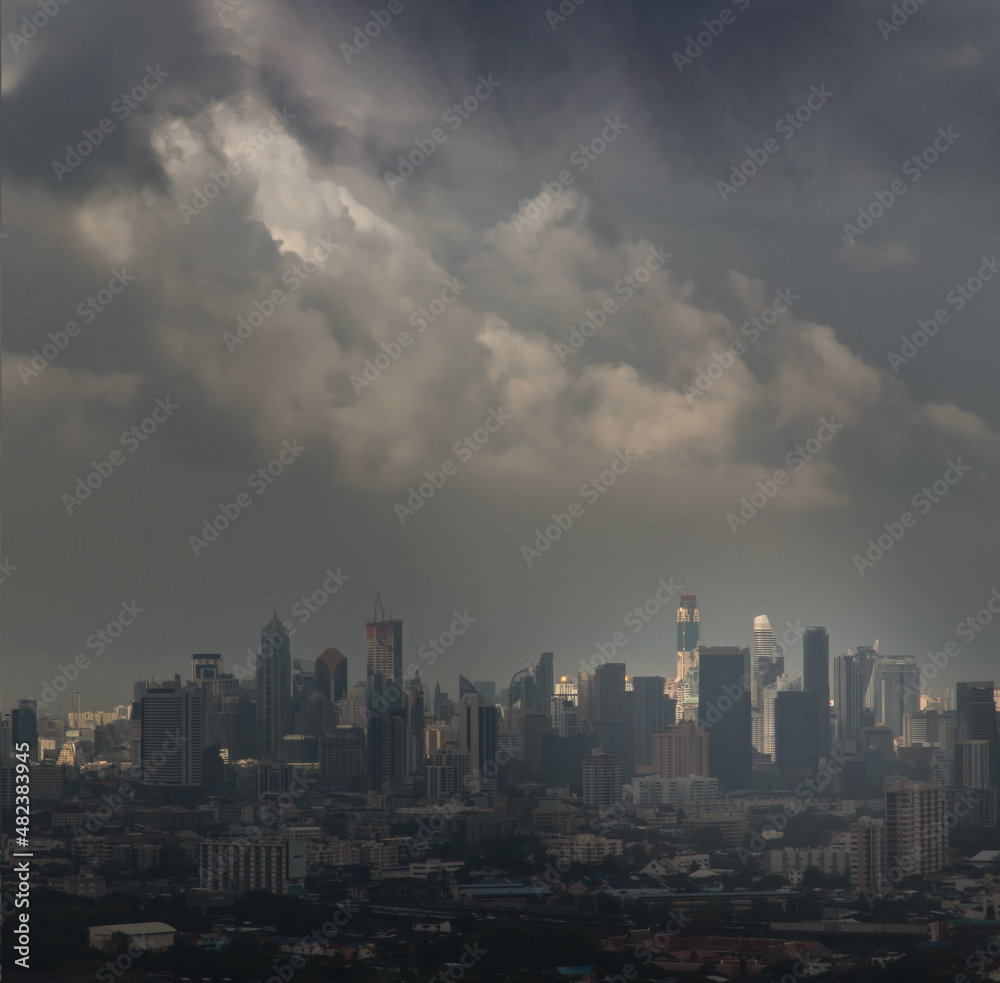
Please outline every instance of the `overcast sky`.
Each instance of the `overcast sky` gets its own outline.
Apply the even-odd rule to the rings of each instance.
[[[1000,623],[958,631],[1000,588],[998,521],[998,125],[1000,10],[987,0],[895,5],[885,2],[601,2],[520,2],[173,0],[168,5],[72,0],[47,21],[34,1],[3,4],[3,707],[39,693],[80,652],[92,661],[71,686],[93,710],[128,701],[133,679],[188,674],[191,652],[221,652],[228,667],[244,662],[273,611],[294,629],[292,656],[311,660],[331,645],[348,655],[352,683],[364,673],[364,629],[377,591],[404,627],[405,661],[456,694],[458,672],[502,685],[546,649],[569,675],[621,630],[628,673],[674,675],[676,596],[635,633],[623,619],[666,583],[692,584],[706,645],[750,644],[753,618],[829,627],[832,655],[878,639],[881,652],[926,655],[954,641],[961,651],[941,675],[946,684],[996,673]],[[101,655],[86,641],[133,603],[142,610]],[[418,647],[451,628],[456,612],[467,615],[465,633],[430,664]],[[202,532],[224,506],[234,516],[211,543]],[[338,587],[310,612],[299,599]],[[880,534],[891,549],[865,557]]]

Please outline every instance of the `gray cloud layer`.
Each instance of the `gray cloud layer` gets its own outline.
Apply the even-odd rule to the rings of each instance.
[[[479,621],[425,677],[452,688],[458,671],[504,683],[526,659],[550,648],[568,673],[655,591],[659,577],[692,578],[708,644],[748,644],[753,615],[829,626],[835,652],[879,638],[884,651],[938,650],[999,585],[995,504],[999,409],[993,381],[1000,283],[988,282],[962,306],[946,298],[996,250],[997,11],[985,1],[922,7],[884,39],[892,4],[729,3],[730,24],[681,72],[675,58],[715,15],[701,3],[586,3],[551,30],[544,2],[486,6],[409,2],[349,61],[342,47],[369,18],[370,4],[220,2],[65,7],[24,46],[10,40],[36,3],[5,6],[3,76],[5,535],[4,701],[33,695],[131,598],[147,609],[76,684],[93,707],[125,701],[134,677],[185,671],[190,652],[216,651],[241,662],[273,609],[297,628],[292,654],[311,659],[333,644],[362,672],[362,628],[377,589],[404,621],[409,655],[466,607]],[[659,614],[622,652],[632,672],[672,672],[673,610]],[[990,627],[968,646],[946,681],[992,674],[999,630]],[[852,558],[909,509],[916,524],[861,577]],[[188,538],[242,492],[253,504],[196,557]],[[894,373],[887,356],[940,308],[951,315],[936,337]],[[124,462],[70,515],[61,497],[116,448]],[[726,517],[780,469],[791,478],[735,535]],[[576,501],[583,513],[529,568],[520,549]],[[973,468],[924,514],[911,500],[958,459]],[[853,243],[842,229],[896,180],[906,189]],[[329,566],[351,579],[305,622],[292,605],[322,584]],[[114,127],[60,182],[52,165],[106,117]],[[402,525],[395,507],[448,459],[456,469]],[[770,138],[778,147],[725,201],[717,185]],[[844,425],[799,471],[785,462],[826,420]],[[578,351],[556,350],[606,300],[619,305]],[[73,320],[80,332],[34,377],[30,355]],[[306,447],[272,484],[247,480],[288,442]],[[751,323],[782,289],[799,298],[754,343]],[[639,459],[603,493],[580,491],[625,450]],[[121,441],[166,396],[180,406],[144,440]],[[775,126],[816,88],[833,93],[799,128]],[[734,341],[748,348],[697,397],[689,391]],[[169,73],[122,117],[114,101],[149,78],[149,68]],[[384,176],[421,144],[434,152],[393,188]],[[905,162],[934,144],[939,127],[960,135],[925,168]],[[672,254],[665,269],[623,286],[658,248]],[[96,294],[122,268],[135,279],[107,305]],[[511,418],[481,443],[473,434],[499,408]],[[550,204],[539,193],[563,172],[573,179]],[[472,107],[480,75],[500,86]],[[209,200],[213,171],[230,181]],[[403,330],[413,342],[386,362]]]

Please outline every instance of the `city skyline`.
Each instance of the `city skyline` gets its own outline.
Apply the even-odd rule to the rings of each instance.
[[[183,651],[245,652],[263,611],[276,611],[308,653],[350,638],[356,614],[377,588],[404,610],[411,639],[437,638],[459,609],[478,619],[461,644],[461,669],[476,677],[497,658],[511,674],[534,651],[589,653],[669,577],[699,593],[706,644],[745,644],[752,617],[828,626],[835,651],[879,638],[885,650],[924,656],[958,642],[966,676],[986,675],[999,642],[995,623],[963,641],[956,628],[994,598],[1000,425],[992,380],[999,303],[988,218],[997,201],[991,139],[998,11],[976,2],[948,12],[930,5],[886,37],[871,5],[853,0],[839,11],[754,0],[697,59],[685,54],[708,15],[694,2],[583,9],[554,26],[531,4],[401,14],[356,54],[343,48],[371,16],[364,4],[223,4],[180,0],[163,11],[114,4],[92,21],[71,3],[4,62],[4,204],[5,539],[4,703],[33,692],[132,603],[143,610],[96,660],[82,688],[168,669],[163,637]],[[658,674],[674,625],[648,624],[627,650],[638,674]],[[756,46],[781,53],[758,73]]]

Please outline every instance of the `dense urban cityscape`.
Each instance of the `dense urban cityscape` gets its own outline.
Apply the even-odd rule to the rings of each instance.
[[[686,587],[677,610],[676,652],[663,656],[664,675],[629,676],[613,642],[569,676],[546,651],[504,685],[457,676],[457,693],[424,689],[418,662],[407,662],[402,622],[377,599],[365,628],[364,662],[330,647],[313,660],[292,656],[289,630],[275,614],[261,630],[259,648],[228,671],[221,654],[192,654],[186,678],[135,681],[131,700],[105,711],[85,709],[66,672],[3,718],[3,809],[10,812],[30,782],[36,942],[73,924],[73,932],[39,958],[63,975],[86,967],[106,981],[138,966],[154,981],[227,969],[254,979],[283,964],[316,980],[335,967],[360,979],[423,979],[438,959],[443,979],[596,978],[639,964],[655,978],[800,978],[825,974],[879,980],[895,960],[916,973],[914,959],[977,951],[982,970],[1000,967],[1000,952],[980,950],[998,933],[1000,746],[994,681],[963,681],[930,697],[927,685],[947,663],[879,652],[877,640],[832,657],[827,629],[789,623],[779,639],[766,614],[754,618],[750,646],[705,646],[696,596]],[[5,917],[16,915],[15,861],[27,844],[4,832]],[[655,599],[634,610],[638,626],[661,608]],[[513,920],[525,943],[512,949],[502,927]],[[446,647],[465,629],[457,612]],[[785,663],[801,642],[801,670]],[[531,932],[548,922],[534,953]]]

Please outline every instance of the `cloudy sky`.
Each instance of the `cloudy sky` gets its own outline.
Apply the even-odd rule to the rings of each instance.
[[[377,591],[405,626],[406,659],[453,691],[460,671],[502,685],[540,651],[554,651],[558,673],[570,673],[621,630],[628,672],[673,674],[676,597],[633,632],[623,618],[655,595],[661,579],[697,592],[706,644],[750,644],[753,616],[766,612],[780,635],[786,623],[829,626],[833,653],[879,639],[882,652],[926,654],[959,643],[944,682],[994,675],[1000,624],[957,632],[1000,588],[996,502],[998,455],[998,125],[1000,9],[986,0],[921,5],[849,0],[835,5],[733,0],[729,4],[523,0],[500,4],[294,0],[70,1],[49,18],[35,1],[15,0],[3,13],[3,706],[37,695],[81,652],[92,661],[71,687],[95,710],[128,700],[133,679],[186,673],[191,652],[222,652],[228,666],[244,661],[274,610],[293,628],[292,655],[311,659],[332,644],[350,657],[352,682],[363,672],[364,628]],[[418,647],[451,628],[455,610],[476,620],[431,666]],[[122,614],[124,604],[142,608],[102,652],[92,636]]]

